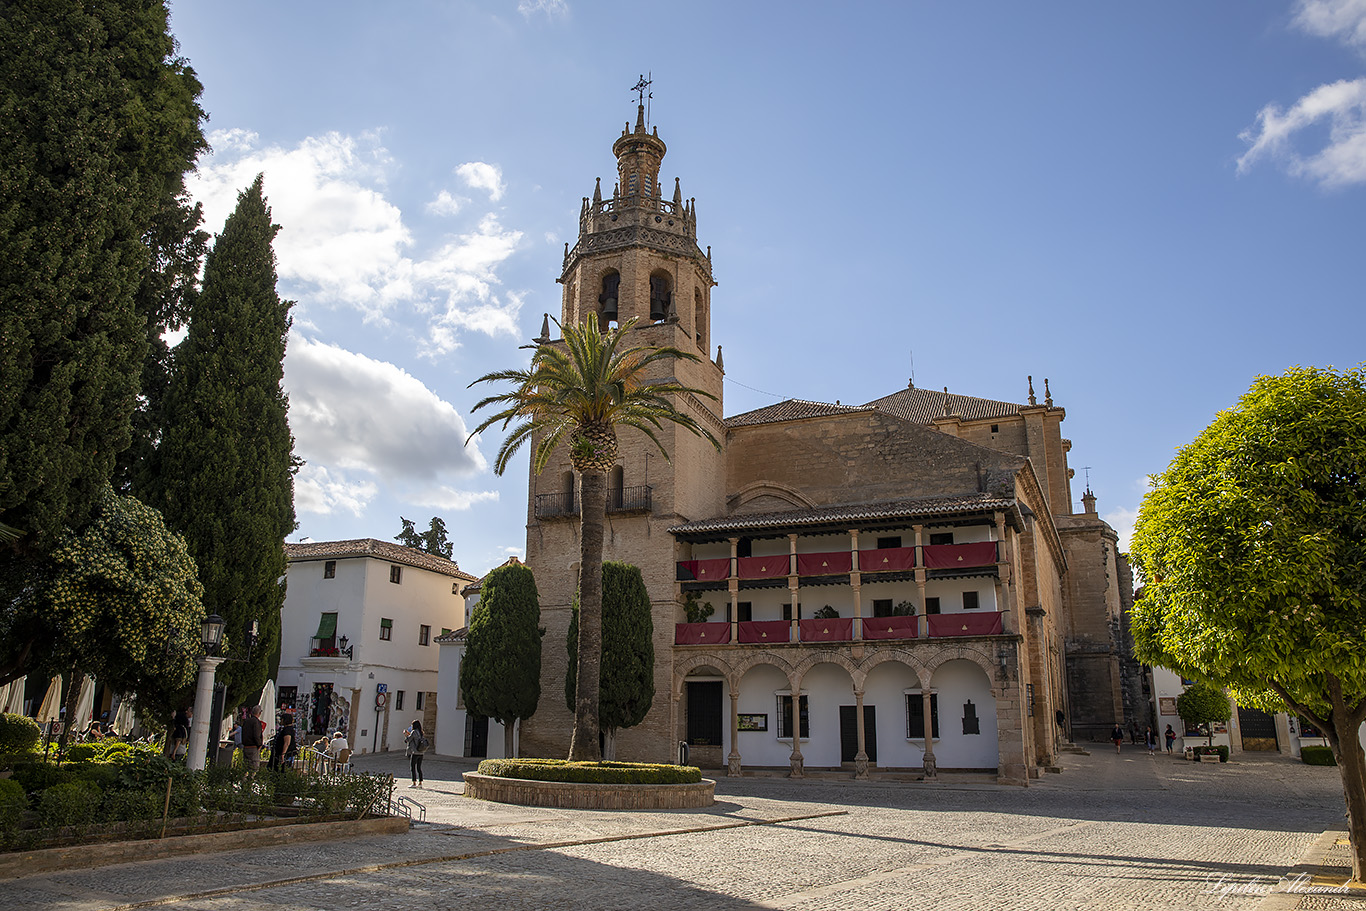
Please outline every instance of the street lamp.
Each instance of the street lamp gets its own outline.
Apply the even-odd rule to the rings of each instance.
[[[209,741],[214,682],[217,667],[228,659],[215,655],[222,644],[224,621],[218,614],[211,614],[201,623],[201,644],[204,654],[195,659],[199,669],[193,712],[193,717],[186,762],[187,768],[191,770],[200,770],[205,767]]]
[[[224,621],[222,617],[216,614],[209,614],[201,624],[201,641],[206,655],[213,656],[221,645],[224,625]]]
[[[353,647],[348,646],[349,638],[343,634],[338,641],[339,646],[338,651],[339,655],[343,655],[349,660],[353,660]]]

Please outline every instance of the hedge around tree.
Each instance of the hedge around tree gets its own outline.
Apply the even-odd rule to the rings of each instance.
[[[611,762],[580,762],[552,759],[492,759],[482,761],[478,768],[479,774],[494,777],[544,781],[595,784],[622,784],[645,785],[691,784],[702,781],[701,771],[698,767],[661,764]]]
[[[35,749],[41,736],[41,729],[34,720],[23,715],[7,713],[0,713],[0,755],[31,752]]]
[[[1301,760],[1306,764],[1320,766],[1336,766],[1337,764],[1330,746],[1306,746],[1301,749]]]

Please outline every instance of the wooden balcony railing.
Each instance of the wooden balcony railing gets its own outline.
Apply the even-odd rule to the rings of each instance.
[[[933,638],[996,635],[1004,633],[1003,613],[995,611],[968,611],[924,616],[903,616],[851,618],[806,618],[796,621],[773,620],[737,622],[732,639],[732,624],[724,622],[676,623],[675,645],[716,645],[734,642],[752,645],[783,644],[791,642],[806,643],[852,642],[857,629],[862,640],[907,640],[927,636]]]

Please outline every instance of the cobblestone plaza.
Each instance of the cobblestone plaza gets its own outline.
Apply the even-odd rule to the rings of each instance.
[[[1087,756],[1065,754],[1063,771],[1024,788],[997,785],[993,776],[944,775],[939,782],[762,777],[717,780],[717,804],[708,810],[632,814],[512,807],[468,800],[461,795],[464,762],[428,756],[426,788],[408,789],[400,755],[363,756],[362,769],[395,773],[402,793],[424,803],[428,819],[405,834],[153,861],[17,879],[0,885],[0,907],[7,909],[102,909],[151,907],[201,909],[619,909],[738,911],[742,909],[1028,909],[1265,908],[1269,890],[1327,830],[1343,828],[1341,783],[1336,769],[1306,766],[1280,756],[1251,757],[1226,765],[1197,764],[1127,746],[1120,756],[1102,746]],[[1306,895],[1303,907],[1329,907]]]

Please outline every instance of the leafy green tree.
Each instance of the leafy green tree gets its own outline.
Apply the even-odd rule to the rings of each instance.
[[[183,538],[169,531],[158,512],[130,497],[117,495],[107,483],[92,521],[80,534],[66,533],[33,574],[34,581],[5,615],[0,637],[24,640],[26,663],[5,669],[5,681],[27,673],[64,674],[76,682],[88,673],[116,691],[136,696],[141,707],[169,707],[175,696],[193,679],[194,666],[190,658],[199,643],[203,589]]]
[[[1288,709],[1312,721],[1328,739],[1343,779],[1352,845],[1354,879],[1366,875],[1366,758],[1357,735],[1366,716],[1366,436],[1366,377],[1361,370],[1294,368],[1283,376],[1260,376],[1235,407],[1223,412],[1190,444],[1182,448],[1142,502],[1131,552],[1146,581],[1144,596],[1133,606],[1132,627],[1140,659],[1227,687],[1239,703],[1273,711]]]
[[[433,516],[428,530],[421,533],[417,532],[413,521],[401,516],[402,529],[395,539],[404,546],[418,550],[450,560],[453,554],[453,544],[448,541],[446,524],[442,518]]]
[[[1227,722],[1231,716],[1231,707],[1227,696],[1220,688],[1198,681],[1186,688],[1176,701],[1177,715],[1187,724],[1202,727],[1207,735],[1207,744],[1212,745],[1212,722]]]
[[[698,361],[697,355],[668,346],[654,347],[628,344],[635,319],[603,334],[595,318],[582,324],[562,327],[563,341],[536,345],[529,368],[491,372],[472,382],[512,383],[512,390],[480,400],[471,411],[494,405],[501,408],[476,428],[471,437],[500,422],[505,430],[515,423],[495,457],[495,472],[501,476],[520,447],[533,438],[532,471],[540,473],[561,443],[567,444],[571,466],[580,478],[580,610],[577,655],[578,672],[574,730],[568,759],[579,761],[599,760],[598,699],[602,638],[602,574],[603,530],[606,502],[606,474],[618,459],[617,428],[629,427],[644,433],[667,459],[668,454],[654,432],[670,422],[704,438],[720,449],[719,441],[691,415],[675,407],[674,398],[683,394],[715,398],[710,393],[679,383],[673,376],[676,360]],[[662,370],[664,378],[648,379],[655,369]]]
[[[149,262],[146,240],[169,185],[178,181],[204,146],[198,100],[201,87],[192,70],[175,53],[164,3],[108,0],[0,4],[0,192],[0,517],[27,534],[12,546],[41,555],[69,528],[81,528],[88,520],[119,453],[130,443],[129,419],[139,388],[147,336],[136,298]]]
[[[615,759],[615,739],[618,729],[632,727],[643,721],[653,702],[654,681],[653,619],[650,599],[639,568],[630,563],[603,562],[602,659],[599,686],[599,726],[605,734],[606,759]],[[568,662],[565,690],[566,706],[574,711],[577,681],[577,640],[578,612],[576,608],[572,614],[567,640]]]
[[[225,618],[224,643],[240,657],[252,622],[259,621],[260,643],[249,663],[225,663],[217,673],[227,685],[230,705],[263,685],[279,635],[285,570],[284,537],[296,527],[293,502],[294,442],[287,423],[288,400],[281,386],[291,303],[278,297],[272,244],[276,231],[259,176],[241,195],[207,259],[202,290],[193,304],[187,337],[176,350],[175,371],[166,401],[166,433],[159,450],[160,468],[155,496],[170,526],[184,533],[204,585],[206,610]]]
[[[533,716],[540,694],[541,639],[545,631],[539,628],[539,598],[532,572],[521,563],[508,563],[489,572],[481,582],[481,596],[470,623],[460,673],[460,686],[468,712],[476,715],[495,719],[504,725],[505,757],[514,756],[514,726],[517,721]]]

